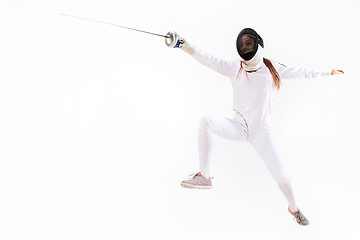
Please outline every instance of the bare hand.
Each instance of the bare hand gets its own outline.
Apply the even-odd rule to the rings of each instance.
[[[332,68],[331,75],[340,74],[344,74],[344,71],[343,70],[333,69]]]

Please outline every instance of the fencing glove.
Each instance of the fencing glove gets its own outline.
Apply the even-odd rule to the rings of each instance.
[[[181,37],[175,32],[169,32],[166,34],[167,38],[165,38],[165,42],[168,47],[173,48],[179,48],[183,50],[187,53],[191,55],[193,55],[195,52],[195,48],[190,45],[185,39]]]

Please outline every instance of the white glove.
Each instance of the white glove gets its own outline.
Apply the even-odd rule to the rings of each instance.
[[[191,55],[193,55],[195,51],[195,50],[185,39],[181,37],[175,32],[169,32],[165,35],[169,37],[167,38],[165,38],[165,42],[168,47],[173,48],[179,48],[183,50],[187,53]]]

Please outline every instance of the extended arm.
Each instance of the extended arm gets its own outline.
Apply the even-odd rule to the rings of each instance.
[[[220,58],[215,57],[191,45],[188,41],[178,35],[174,32],[170,32],[167,34],[169,38],[165,40],[167,46],[174,48],[179,48],[189,54],[193,57],[199,62],[203,65],[208,67],[212,69],[225,76],[232,77],[236,69],[236,65],[232,62],[224,60]]]
[[[321,71],[314,69],[305,68],[301,67],[293,67],[284,65],[280,63],[276,63],[276,67],[279,74],[282,79],[295,78],[311,78],[322,77],[337,74],[341,74],[345,73],[341,70],[334,69],[329,71]]]

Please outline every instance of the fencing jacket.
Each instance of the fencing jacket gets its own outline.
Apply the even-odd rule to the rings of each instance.
[[[197,61],[221,74],[231,78],[233,93],[233,110],[243,115],[247,123],[249,132],[249,141],[252,142],[258,130],[269,116],[271,111],[274,94],[276,90],[274,82],[271,73],[264,63],[262,63],[259,69],[251,72],[247,72],[243,69],[239,74],[241,60],[229,61],[218,58],[208,54],[200,49],[197,49],[192,55]],[[331,75],[331,71],[325,72],[299,67],[295,68],[286,66],[274,61],[271,61],[273,65],[280,75],[280,79],[297,78],[308,78],[326,76]]]

